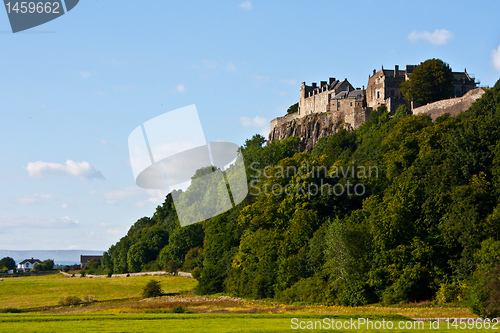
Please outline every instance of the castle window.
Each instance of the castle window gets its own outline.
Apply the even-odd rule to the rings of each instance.
[[[377,99],[381,98],[380,97],[380,91],[377,91]]]
[[[352,102],[350,102],[350,106],[352,107]]]

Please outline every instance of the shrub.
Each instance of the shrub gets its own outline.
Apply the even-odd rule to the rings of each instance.
[[[81,270],[80,273],[80,277],[85,277],[85,270]]]
[[[15,308],[3,308],[5,309],[0,309],[0,313],[20,313],[23,312],[19,309]]]
[[[201,271],[200,267],[195,267],[192,271],[192,275],[194,279],[199,280],[199,279],[201,276],[202,269]]]
[[[64,298],[59,301],[59,304],[64,306],[77,305],[82,304],[82,300],[79,298],[75,296],[66,296],[68,297]]]
[[[493,318],[500,316],[500,264],[491,272],[485,275],[485,279],[476,279],[475,283],[471,289],[470,306],[472,312],[482,317]]]
[[[152,279],[147,284],[143,289],[142,293],[142,297],[144,298],[148,298],[160,296],[162,295],[162,291],[160,282],[156,280]]]
[[[329,289],[326,283],[318,277],[312,277],[310,278],[302,279],[289,288],[282,292],[278,297],[278,299],[284,302],[291,303],[295,302],[318,303],[325,303],[329,301]]]
[[[90,295],[85,295],[83,298],[83,303],[91,303],[95,302],[95,297]]]
[[[463,286],[462,286],[456,282],[451,283],[442,283],[436,295],[436,301],[440,304],[452,302],[456,301],[460,301],[464,298],[463,295]]]
[[[178,305],[174,306],[172,309],[172,313],[183,313],[187,311],[182,307],[183,306]]]
[[[112,277],[113,271],[111,270],[109,270],[107,274],[107,277],[110,278]]]

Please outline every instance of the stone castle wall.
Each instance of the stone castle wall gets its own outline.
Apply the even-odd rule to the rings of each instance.
[[[434,120],[441,115],[447,113],[453,116],[457,115],[461,112],[466,110],[478,99],[486,92],[481,88],[477,88],[467,92],[464,96],[457,98],[453,98],[439,101],[432,103],[413,109],[413,115],[424,114],[429,114],[433,120]]]

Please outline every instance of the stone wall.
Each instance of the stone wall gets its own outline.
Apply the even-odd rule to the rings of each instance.
[[[457,115],[461,112],[467,110],[476,100],[482,96],[486,92],[481,88],[478,88],[471,90],[461,97],[443,100],[432,103],[413,109],[413,115],[423,114],[427,114],[431,116],[432,120],[434,120],[441,115],[447,113],[453,116]]]

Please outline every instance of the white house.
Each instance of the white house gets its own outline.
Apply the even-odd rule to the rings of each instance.
[[[33,269],[34,265],[39,263],[43,263],[40,260],[31,258],[32,259],[26,259],[19,263],[18,266],[18,271],[27,272]]]

